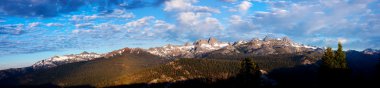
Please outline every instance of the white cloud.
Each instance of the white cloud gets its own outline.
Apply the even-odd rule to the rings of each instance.
[[[366,40],[373,40],[380,37],[378,27],[379,29],[378,23],[380,23],[379,17],[374,16],[372,10],[375,9],[368,6],[373,2],[371,1],[341,1],[337,0],[303,1],[299,1],[295,0],[293,1],[278,1],[264,2],[270,5],[270,11],[264,12],[255,12],[252,18],[252,22],[259,27],[261,31],[288,35],[292,38],[302,37],[301,41],[308,38],[313,38],[323,36],[327,38],[330,38],[329,41],[336,41],[341,40],[350,46],[351,45],[358,45],[354,47],[364,47],[359,44],[353,44],[351,39]],[[368,41],[360,41],[356,43],[368,45]],[[337,39],[339,38],[345,38],[343,39]],[[324,44],[320,44],[323,46]]]
[[[237,12],[239,10],[232,8],[228,9],[229,12]]]
[[[205,6],[195,6],[191,4],[198,2],[197,0],[170,0],[165,2],[165,6],[164,11],[170,12],[174,11],[175,12],[192,11],[197,12],[206,12],[219,13],[221,12],[217,9],[212,8]]]
[[[73,36],[83,37],[83,40],[94,41],[102,40],[113,41],[120,41],[126,39],[156,39],[160,38],[162,39],[169,38],[170,35],[171,37],[170,31],[173,31],[176,27],[175,25],[165,22],[166,21],[156,19],[154,16],[146,16],[139,19],[133,20],[128,22],[124,24],[116,24],[111,22],[99,23],[86,23],[76,24],[77,29],[73,30],[72,31]],[[77,42],[83,42],[81,41],[77,40],[79,41]]]
[[[343,44],[346,44],[351,42],[351,40],[346,38],[340,37],[339,38],[333,37],[317,37],[313,38],[305,38],[306,41],[305,42],[307,41],[311,43],[321,44],[327,47],[336,47],[336,46],[338,43],[339,42]]]
[[[175,25],[167,23],[164,21],[160,20],[156,20],[154,25],[153,28],[156,29],[174,29],[175,27]]]
[[[239,24],[243,22],[242,18],[241,17],[241,16],[236,15],[232,15],[229,20],[230,23],[235,24]]]
[[[236,5],[233,7],[227,7],[229,12],[238,12],[239,11],[245,14],[252,6],[252,3],[249,1],[243,0],[245,1],[241,1],[241,3]]]
[[[71,16],[71,21],[80,22],[85,22],[102,19],[104,20],[115,19],[127,19],[136,17],[134,15],[134,14],[127,12],[124,10],[118,9],[114,9],[112,13],[94,14],[96,15],[75,15]]]
[[[249,18],[244,16],[235,15],[231,15],[228,20],[226,31],[227,31],[227,35],[225,35],[230,37],[230,39],[243,39],[255,37],[259,37],[263,34],[257,32],[259,31],[256,29],[256,25],[251,22],[253,21]],[[263,32],[261,33],[266,33],[264,32]]]
[[[186,25],[194,25],[199,24],[200,20],[206,17],[208,17],[212,15],[209,13],[202,13],[186,12],[180,12],[182,13],[178,13],[178,15],[177,20],[181,23],[179,24]]]
[[[165,2],[166,8],[165,6],[164,11],[182,11],[190,9],[193,7],[192,4],[193,3],[198,1],[194,0],[170,0],[172,1],[167,1]]]
[[[236,2],[238,0],[222,0],[220,1],[229,2]]]
[[[134,18],[135,17],[134,14],[127,12],[124,10],[119,9],[115,9],[114,11],[113,9],[113,12],[109,14],[107,14],[104,16],[102,17],[105,18],[121,18],[125,19]]]
[[[147,26],[149,23],[147,23],[151,20],[155,19],[155,17],[151,16],[146,16],[148,17],[144,17],[135,21],[134,21],[127,23],[126,24],[127,27],[131,27],[135,28]]]
[[[8,24],[6,25],[0,25],[0,30],[1,28],[0,33],[1,34],[6,34],[17,35],[22,34],[24,26],[23,24],[14,24],[10,25]],[[2,37],[4,37],[3,35]]]
[[[164,11],[168,12],[171,15],[177,19],[175,21],[176,27],[169,31],[167,31],[170,35],[167,36],[171,37],[175,37],[177,41],[177,39],[195,39],[210,36],[220,35],[224,28],[218,19],[211,16],[215,13],[220,13],[220,11],[216,9],[205,6],[200,6],[192,5],[198,2],[197,0],[169,0],[171,1],[166,1],[165,4]]]
[[[180,12],[182,13],[178,13],[178,16],[176,21],[178,22],[179,27],[177,27],[177,31],[175,31],[177,36],[183,38],[198,38],[220,35],[222,32],[224,28],[221,24],[218,19],[214,18],[211,13],[190,12],[189,12]]]
[[[240,11],[244,11],[244,12],[248,10],[252,5],[252,3],[248,1],[242,1],[238,6]]]
[[[162,20],[158,20],[153,17],[147,16],[149,17],[144,17],[135,21],[131,21],[134,23],[139,23],[145,25],[143,26],[139,26],[136,28],[137,27],[128,28],[128,31],[131,33],[136,34],[138,35],[132,35],[133,38],[150,39],[158,39],[156,38],[166,39],[170,38],[171,34],[171,32],[173,32],[176,27],[175,25],[168,23]],[[127,25],[127,27],[131,27],[129,26]]]
[[[48,23],[45,25],[49,27],[58,26],[63,26],[63,24],[59,23]]]
[[[99,17],[96,15],[89,15],[91,16],[83,15],[73,15],[70,20],[75,21],[88,21],[97,19]]]
[[[203,27],[199,29],[206,30],[211,30],[215,32],[216,31],[220,31],[225,28],[221,25],[221,24],[218,19],[211,17],[206,17],[204,20],[204,22],[201,22],[200,25],[204,25],[199,27]]]
[[[347,43],[348,42],[350,41],[346,38],[340,38],[336,39],[339,40],[337,41],[343,44]]]
[[[101,24],[94,25],[94,27],[93,28],[97,30],[111,30],[109,31],[114,30],[122,30],[123,28],[123,26],[119,25],[117,25],[109,23],[99,23]]]
[[[206,18],[211,16],[211,14],[209,13],[203,13],[187,12],[182,12],[178,14],[177,20],[183,25],[196,25],[198,24]]]
[[[84,23],[80,24],[75,24],[75,27],[78,28],[86,28],[91,27],[95,24],[91,23]]]
[[[33,28],[38,26],[42,23],[38,22],[31,22],[33,23],[29,23],[28,27]]]
[[[75,34],[84,33],[88,33],[92,31],[90,30],[82,30],[76,29],[71,32]]]

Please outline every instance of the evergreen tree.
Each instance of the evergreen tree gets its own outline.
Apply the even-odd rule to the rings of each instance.
[[[345,69],[349,68],[347,66],[346,57],[345,53],[342,48],[342,45],[339,41],[338,45],[338,49],[335,54],[335,60],[337,61],[334,61],[338,63],[336,63],[336,67],[334,68],[340,68]]]
[[[252,58],[245,58],[241,63],[241,67],[238,79],[242,80],[242,81],[244,85],[253,86],[257,86],[259,84],[260,80],[261,73],[260,70],[259,66],[255,63],[253,62]]]
[[[257,73],[260,73],[260,69],[258,65],[254,62],[253,62],[252,58],[246,58],[241,62],[241,66],[242,68],[240,69],[240,73],[255,75],[261,75]]]
[[[322,66],[328,68],[333,68],[335,63],[334,59],[334,55],[333,51],[331,47],[328,47],[325,51],[323,56],[322,59]]]
[[[326,49],[322,58],[322,64],[320,70],[320,78],[321,78],[320,82],[322,83],[321,87],[341,86],[348,86],[343,84],[348,83],[350,76],[350,70],[348,69],[345,52],[343,51],[341,43],[338,43],[338,50],[334,53],[332,49],[329,47]]]
[[[335,55],[332,49],[332,48],[329,47],[326,49],[322,58],[322,66],[326,67],[330,69],[348,69],[347,64],[346,57],[345,53],[342,48],[342,44],[340,43],[338,43],[338,49],[335,53]]]

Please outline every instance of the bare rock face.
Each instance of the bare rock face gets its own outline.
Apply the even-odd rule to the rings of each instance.
[[[216,38],[212,37],[210,37],[208,41],[208,44],[213,45],[217,43],[218,42]]]
[[[291,39],[287,37],[283,37],[282,40],[284,42],[288,42],[288,43],[293,41]]]
[[[202,40],[198,40],[193,44],[196,45],[208,44],[208,41],[206,40],[200,39]]]
[[[269,41],[274,39],[269,36],[265,36],[263,39],[263,41]]]

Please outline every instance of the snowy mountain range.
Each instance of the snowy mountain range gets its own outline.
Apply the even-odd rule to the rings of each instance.
[[[204,39],[198,40],[192,43],[186,43],[183,45],[173,45],[169,44],[161,47],[156,47],[147,49],[133,48],[125,48],[107,53],[103,54],[92,53],[84,52],[79,54],[75,54],[59,56],[54,56],[37,62],[31,66],[34,69],[42,69],[54,67],[60,65],[77,62],[88,61],[103,57],[107,58],[122,54],[127,52],[132,53],[140,53],[137,51],[146,51],[152,54],[169,59],[176,58],[202,58],[207,56],[213,54],[213,55],[218,54],[226,55],[231,54],[251,54],[260,55],[279,54],[294,53],[311,51],[322,50],[322,49],[317,47],[304,45],[302,44],[292,42],[288,37],[278,38],[274,38],[266,37],[262,39],[255,38],[249,41],[224,42],[219,42],[216,38],[210,37],[208,40]],[[374,53],[369,51],[366,53]]]
[[[376,54],[380,54],[380,50],[378,50],[369,48],[362,51],[364,54],[372,55]]]
[[[252,40],[246,41],[242,40],[234,42],[222,42],[217,40],[216,38],[211,37],[208,39],[201,39],[191,43],[188,42],[182,45],[173,45],[169,44],[161,47],[156,47],[147,49],[135,48],[125,48],[113,51],[108,53],[102,54],[84,52],[79,54],[75,54],[51,57],[37,62],[31,66],[34,69],[42,69],[54,67],[60,65],[77,62],[88,61],[93,60],[99,58],[107,58],[115,56],[124,54],[133,53],[137,54],[141,51],[145,51],[158,56],[169,59],[178,58],[206,58],[212,55],[237,55],[235,54],[244,55],[248,54],[253,55],[261,55],[282,54],[286,54],[308,52],[322,52],[323,49],[314,46],[310,46],[293,42],[292,40],[287,37],[280,38],[276,38],[266,37],[262,39],[254,38]],[[371,49],[367,49],[361,52],[367,54],[380,54],[380,50]]]
[[[212,37],[207,40],[203,39],[197,41],[193,43],[186,43],[183,45],[173,45],[169,44],[162,47],[157,47],[146,50],[152,54],[168,58],[202,58],[206,56],[211,53],[230,54],[236,53],[249,54],[261,55],[276,54],[293,53],[311,51],[317,50],[321,50],[320,48],[312,46],[309,46],[292,42],[289,38],[285,37],[281,38],[276,38],[278,39],[266,37],[262,40],[255,38],[249,41],[224,42],[220,42],[215,38]]]

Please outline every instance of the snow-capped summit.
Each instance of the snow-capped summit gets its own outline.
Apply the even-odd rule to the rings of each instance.
[[[369,48],[362,51],[364,54],[374,55],[372,54],[380,54],[380,50],[378,50]]]
[[[247,41],[241,40],[235,42],[234,41],[232,45],[235,46],[247,43]]]
[[[103,54],[91,53],[85,52],[83,52],[79,54],[74,54],[59,56],[54,56],[50,58],[39,61],[32,65],[32,67],[36,69],[45,68],[49,68],[64,64],[77,62],[86,61],[92,60],[103,56]]]
[[[152,54],[164,57],[174,58],[175,57],[192,58],[211,51],[220,49],[229,45],[229,43],[224,42],[220,42],[215,38],[212,37],[207,40],[204,39],[198,40],[192,44],[188,43],[187,43],[183,45],[166,45],[162,47],[157,47],[146,50]]]

